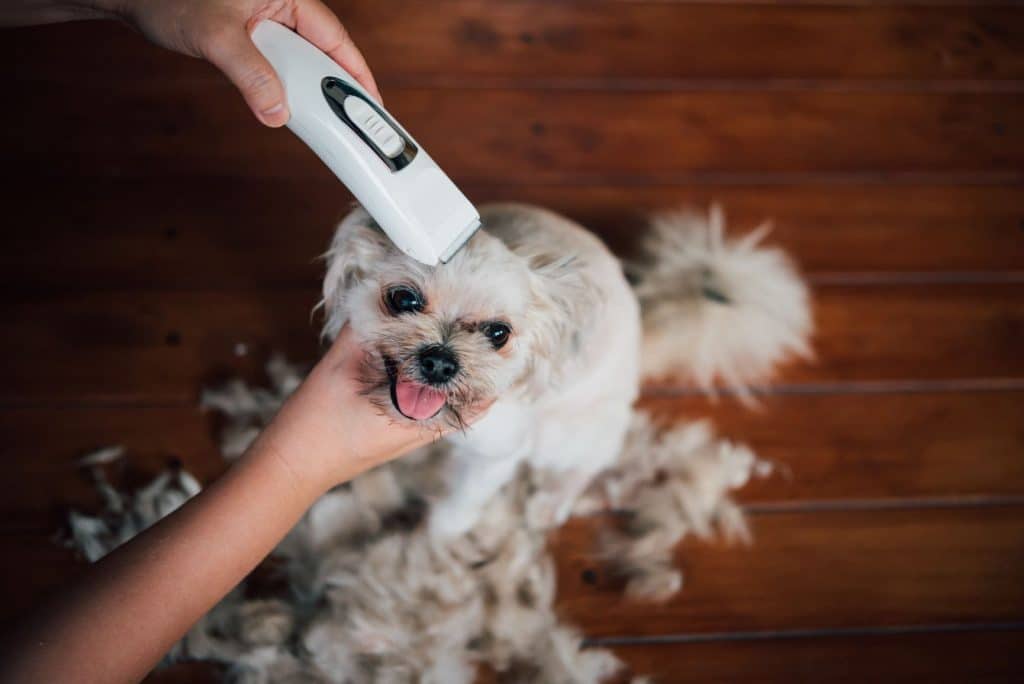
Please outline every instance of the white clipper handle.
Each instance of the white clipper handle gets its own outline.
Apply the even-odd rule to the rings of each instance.
[[[268,20],[260,22],[252,33],[253,42],[275,69],[285,88],[290,117],[287,126],[312,149],[354,195],[398,248],[418,261],[431,266],[447,261],[473,234],[481,223],[477,210],[415,140],[336,62],[290,29]]]

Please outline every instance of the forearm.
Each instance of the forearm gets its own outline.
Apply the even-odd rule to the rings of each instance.
[[[118,16],[122,0],[8,0],[0,5],[0,26],[24,26],[54,23],[86,19],[111,18]]]
[[[241,460],[221,478],[181,508],[92,567],[69,591],[55,597],[48,609],[29,622],[0,654],[0,682],[121,682],[141,679],[194,623],[239,582],[275,547],[319,496],[330,487],[437,437],[412,423],[394,424],[361,395],[357,371],[363,358],[347,330],[340,337]]]
[[[8,653],[3,681],[43,682],[53,681],[119,682],[141,680],[189,627],[238,583],[272,550],[321,492],[320,488],[299,480],[271,443],[261,441],[227,474],[180,509],[92,567],[85,579],[68,594],[61,596],[21,636]]]

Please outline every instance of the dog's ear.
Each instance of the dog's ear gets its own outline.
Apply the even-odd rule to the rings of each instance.
[[[366,277],[370,266],[384,257],[390,248],[387,238],[366,211],[357,205],[340,223],[332,240],[330,248],[324,256],[327,263],[327,269],[323,284],[323,299],[321,303],[325,311],[324,338],[333,339],[347,320],[346,293],[356,284]]]
[[[544,393],[571,373],[581,360],[581,351],[587,330],[604,301],[599,284],[588,275],[589,271],[577,256],[551,252],[539,252],[524,255],[535,278],[534,294],[537,310],[541,312],[531,333],[533,337],[531,366],[525,378],[530,393]]]

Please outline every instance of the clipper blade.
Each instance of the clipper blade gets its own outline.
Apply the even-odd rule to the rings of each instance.
[[[457,234],[448,247],[440,251],[439,261],[445,264],[469,241],[482,226],[480,219],[475,219],[468,224],[462,231]]]

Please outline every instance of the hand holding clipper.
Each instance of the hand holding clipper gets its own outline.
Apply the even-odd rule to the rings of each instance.
[[[251,38],[276,71],[285,88],[290,117],[286,125],[312,149],[354,195],[398,248],[418,261],[431,266],[448,261],[480,226],[479,214],[463,194],[400,124],[360,86],[356,80],[325,54],[292,31],[272,21],[262,21],[254,30]]]

